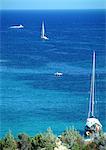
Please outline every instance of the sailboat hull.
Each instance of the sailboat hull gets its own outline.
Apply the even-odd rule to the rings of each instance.
[[[41,36],[41,39],[48,40],[48,37],[44,36]]]
[[[85,130],[85,134],[86,136],[90,136],[95,133],[99,133],[102,129],[102,126],[100,122],[97,118],[91,117],[93,118],[88,118],[86,123]]]

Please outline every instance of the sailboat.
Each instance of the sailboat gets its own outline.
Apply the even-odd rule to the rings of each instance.
[[[94,134],[95,133],[99,133],[101,131],[102,127],[101,123],[100,122],[94,115],[95,109],[94,111],[95,106],[94,108],[95,104],[95,52],[93,52],[93,66],[92,70],[91,85],[90,95],[89,108],[88,117],[86,123],[85,130],[85,134],[86,136],[90,136]]]
[[[45,36],[45,33],[44,22],[42,22],[42,26],[41,33],[41,39],[48,40],[48,38],[49,37]]]

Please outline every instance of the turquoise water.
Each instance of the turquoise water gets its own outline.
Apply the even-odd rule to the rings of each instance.
[[[8,130],[12,130],[13,134],[16,135],[21,132],[25,132],[30,135],[34,135],[37,133],[45,131],[50,126],[56,134],[59,134],[67,128],[65,127],[73,126],[81,132],[83,133],[88,111],[90,80],[92,65],[92,54],[94,49],[96,52],[96,92],[95,94],[96,98],[95,102],[96,106],[95,110],[95,114],[100,120],[103,126],[103,128],[106,132],[106,92],[106,71],[105,38],[105,10],[95,10],[83,11],[79,10],[80,11],[10,11],[2,11],[2,19],[0,33],[1,31],[1,51],[0,66],[1,84],[0,88],[1,106],[0,108],[1,120],[0,136],[3,136]],[[46,33],[49,38],[48,42],[40,39],[41,20],[45,20],[46,29]],[[25,28],[20,30],[14,29],[9,29],[10,25],[23,24]],[[64,72],[63,76],[59,78],[54,76],[57,71]]]

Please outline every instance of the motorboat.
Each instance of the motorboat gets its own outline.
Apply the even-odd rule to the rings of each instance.
[[[19,29],[24,28],[24,26],[20,24],[20,25],[11,26],[10,28],[13,29]]]
[[[53,74],[56,76],[62,76],[64,74],[61,72],[57,72]]]

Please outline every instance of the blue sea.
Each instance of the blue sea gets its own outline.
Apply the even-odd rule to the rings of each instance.
[[[1,34],[0,66],[0,137],[4,136],[10,129],[15,136],[18,134],[23,132],[32,136],[38,133],[44,132],[49,127],[51,127],[55,134],[59,135],[68,127],[74,127],[82,133],[83,133],[88,113],[91,74],[92,70],[92,55],[94,50],[96,53],[96,74],[95,97],[95,116],[99,119],[103,126],[103,130],[106,131],[106,49],[105,30],[106,24],[105,20],[106,10],[41,10],[2,10],[1,14],[0,36]],[[45,30],[46,34],[50,39],[46,41],[42,41],[40,38],[41,28],[41,24],[44,19],[45,25]],[[24,25],[24,29],[11,29],[8,27],[20,24]],[[56,72],[63,72],[63,76],[57,77],[53,74]]]

